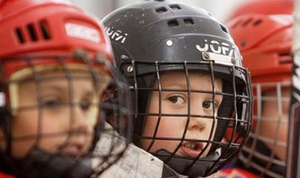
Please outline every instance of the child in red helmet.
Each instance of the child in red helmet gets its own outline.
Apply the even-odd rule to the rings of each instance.
[[[123,155],[130,133],[126,128],[120,125],[124,122],[128,123],[129,104],[125,94],[126,84],[119,79],[118,74],[112,69],[113,57],[110,43],[98,21],[67,1],[59,0],[45,0],[41,1],[27,0],[9,0],[1,1],[0,8],[0,49],[0,132],[0,165],[1,177],[34,178],[76,178],[96,176],[100,174]],[[117,97],[111,100],[110,85],[117,87],[114,93]],[[112,125],[107,125],[108,115],[110,120]]]
[[[288,139],[288,121],[290,101],[291,79],[293,56],[291,52],[292,40],[292,33],[293,19],[292,15],[281,15],[245,14],[232,19],[228,24],[229,29],[233,37],[243,56],[243,64],[250,70],[252,81],[252,87],[254,95],[254,118],[253,127],[251,131],[249,140],[234,164],[233,172],[237,168],[246,170],[256,175],[252,177],[285,177],[286,173],[286,163]],[[228,172],[230,170],[223,170]]]

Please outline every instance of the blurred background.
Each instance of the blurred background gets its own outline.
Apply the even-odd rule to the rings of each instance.
[[[255,1],[265,1],[263,0],[173,0],[171,1],[177,2],[181,2],[196,5],[201,7],[205,9],[221,22],[226,22],[227,18],[235,8],[236,8],[247,3]],[[142,0],[69,0],[72,2],[101,19],[106,15],[113,10],[117,8],[134,2],[138,2]]]

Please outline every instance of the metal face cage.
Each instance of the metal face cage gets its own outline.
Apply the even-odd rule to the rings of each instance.
[[[254,125],[249,136],[249,142],[244,147],[239,157],[240,160],[252,170],[261,176],[266,177],[281,177],[286,174],[286,154],[287,146],[288,124],[288,119],[290,99],[290,82],[272,82],[270,83],[261,83],[253,84],[254,100],[254,112],[253,121]]]
[[[72,55],[29,55],[1,58],[1,127],[0,142],[2,146],[0,150],[1,158],[1,169],[6,172],[15,174],[22,177],[83,177],[98,176],[121,157],[131,139],[130,105],[127,93],[127,85],[105,60],[97,59],[82,55],[76,54]],[[30,143],[26,154],[20,158],[15,156],[15,145],[21,142],[26,142]],[[18,120],[23,120],[24,127],[31,124],[35,126],[26,134],[20,135],[14,126]],[[44,146],[45,142],[51,142],[51,140],[61,140],[57,149],[52,150]],[[83,126],[76,126],[80,122],[85,123],[90,121],[93,123],[90,131]],[[89,88],[87,93],[78,98],[77,94],[85,90]],[[67,150],[66,145],[73,144],[74,151]],[[26,95],[30,96],[29,101],[24,103],[22,99]],[[53,125],[44,125],[53,122],[58,122],[57,128],[53,128]],[[33,113],[31,117],[22,117],[26,112]],[[84,138],[89,138],[90,142],[81,142]],[[84,151],[80,151],[82,147],[87,147]],[[52,93],[47,91],[52,86]],[[64,123],[64,129],[61,128]]]
[[[195,62],[147,62],[134,61],[122,63],[121,68],[122,72],[133,85],[130,87],[133,99],[135,120],[134,121],[134,143],[158,157],[177,172],[184,175],[197,176],[206,176],[215,172],[227,163],[233,157],[239,152],[245,143],[252,123],[252,93],[249,74],[246,69],[232,65],[230,66],[203,61]],[[205,86],[205,80],[209,81],[209,87]],[[166,109],[170,103],[173,110]],[[206,97],[206,100],[197,100],[201,97]],[[202,112],[203,108],[211,111],[209,112]],[[157,146],[162,143],[164,143],[162,147]],[[236,76],[244,76],[244,78],[240,78]],[[205,77],[204,81],[200,78]],[[180,126],[176,125],[179,121]]]

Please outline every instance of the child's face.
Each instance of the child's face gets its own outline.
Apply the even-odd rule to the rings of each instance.
[[[190,102],[189,99],[187,89],[188,89],[187,80],[183,72],[166,72],[161,77],[161,84],[162,89],[175,90],[186,90],[184,91],[161,91],[161,112],[162,114],[160,122],[158,123],[159,116],[148,116],[146,120],[145,128],[143,132],[143,136],[153,137],[155,131],[155,127],[158,125],[156,139],[149,152],[153,153],[161,149],[165,149],[172,153],[179,145],[179,149],[175,154],[193,158],[199,155],[206,145],[208,146],[200,157],[206,156],[211,144],[207,145],[206,142],[201,142],[198,140],[213,140],[217,123],[217,119],[208,118],[204,118],[203,115],[211,117],[217,114],[218,109],[222,101],[222,95],[215,95],[215,99],[211,93],[195,92],[195,90],[213,91],[212,87],[212,83],[210,75],[206,75],[194,72],[188,75],[191,90],[193,90],[190,94]],[[148,113],[159,113],[159,103],[160,97],[159,92],[154,91],[151,95],[150,105]],[[216,92],[222,92],[222,81],[216,78],[214,83]],[[151,139],[147,140],[143,139],[141,143],[143,149],[148,149],[152,141]],[[158,138],[172,138],[177,140],[159,140]],[[180,142],[181,137],[186,141]],[[215,105],[215,109],[213,112],[213,105]],[[157,88],[158,84],[156,82],[155,87]],[[170,116],[175,114],[178,116]]]
[[[18,102],[20,109],[17,109],[12,121],[12,132],[13,136],[12,149],[12,153],[14,157],[22,157],[26,155],[34,145],[50,153],[56,153],[68,155],[73,157],[77,157],[87,152],[91,144],[93,136],[93,129],[97,121],[98,109],[98,97],[99,91],[96,92],[95,83],[92,79],[91,74],[82,71],[78,72],[72,74],[76,77],[83,77],[80,79],[76,78],[71,81],[66,79],[65,74],[58,72],[55,74],[45,73],[41,77],[59,77],[55,79],[43,80],[37,85],[34,80],[19,83],[18,88],[19,101]],[[5,146],[1,142],[0,146]]]

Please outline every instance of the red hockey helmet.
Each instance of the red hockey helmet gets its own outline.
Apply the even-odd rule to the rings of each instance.
[[[229,21],[234,18],[244,14],[254,13],[261,14],[292,14],[292,13],[294,6],[294,0],[253,0],[245,3],[239,6],[235,9],[234,9],[232,13],[228,16],[227,21]]]
[[[249,70],[251,73],[253,83],[278,82],[290,81],[291,77],[292,61],[293,58],[291,54],[292,38],[292,31],[293,19],[291,15],[272,15],[249,14],[238,17],[229,22],[228,26],[233,37],[244,58],[243,63]]]
[[[82,10],[70,5],[68,1],[47,0],[39,1],[33,1],[25,0],[21,1],[17,0],[12,0],[8,1],[3,1],[0,6],[1,10],[1,15],[0,19],[1,23],[0,35],[2,39],[0,42],[0,56],[3,57],[33,54],[37,55],[42,54],[50,54],[57,53],[61,54],[72,53],[77,49],[88,51],[90,56],[95,56],[96,54],[100,54],[107,59],[107,62],[112,63],[112,52],[110,44],[96,19],[93,19],[85,14]],[[14,62],[14,64],[5,65],[9,69],[8,73],[12,73],[17,69],[22,68],[23,64]],[[45,60],[38,63],[44,64]]]

